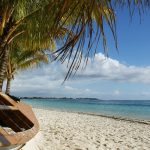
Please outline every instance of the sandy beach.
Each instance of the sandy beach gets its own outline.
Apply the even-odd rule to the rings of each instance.
[[[108,118],[99,116],[95,116],[83,114],[68,112],[64,112],[57,110],[51,110],[35,109],[34,107],[34,111],[39,121],[40,125],[40,131],[31,141],[27,143],[23,150],[30,150],[28,149],[37,150],[94,150],[150,150],[150,125],[135,122],[131,122],[122,120],[117,120],[112,118]]]

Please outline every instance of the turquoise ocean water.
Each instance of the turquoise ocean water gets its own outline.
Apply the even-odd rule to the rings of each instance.
[[[145,120],[150,120],[150,101],[148,100],[107,100],[89,99],[23,99],[21,100],[31,105],[36,108],[53,109],[57,109],[71,111],[88,113],[92,113],[104,115],[114,116],[127,118]]]

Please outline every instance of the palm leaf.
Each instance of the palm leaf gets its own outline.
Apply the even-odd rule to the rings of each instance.
[[[69,78],[73,71],[77,71],[80,65],[83,54],[85,55],[85,64],[87,64],[88,58],[91,53],[95,54],[97,46],[100,44],[100,40],[102,40],[105,53],[107,56],[107,40],[105,35],[105,31],[104,24],[106,22],[111,31],[114,38],[115,44],[117,49],[116,23],[115,12],[116,7],[128,7],[131,16],[136,9],[140,15],[150,6],[150,0],[116,0],[112,1],[108,0],[63,0],[59,1],[51,0],[11,0],[0,0],[0,19],[0,28],[0,47],[4,47],[5,45],[15,43],[18,47],[24,51],[29,50],[34,50],[49,49],[53,51],[52,46],[54,42],[59,46],[55,53],[55,60],[59,60],[63,63],[67,58],[68,62],[69,70],[65,80]],[[2,50],[0,48],[0,54],[2,54]]]

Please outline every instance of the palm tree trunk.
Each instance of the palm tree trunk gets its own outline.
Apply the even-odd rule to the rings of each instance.
[[[9,52],[8,49],[5,49],[5,50],[1,58],[0,59],[0,92],[2,92],[3,81],[4,81],[6,71],[7,63],[8,56]]]
[[[7,78],[6,91],[5,92],[6,94],[10,94],[10,87],[11,83],[10,85],[11,82],[11,78]]]

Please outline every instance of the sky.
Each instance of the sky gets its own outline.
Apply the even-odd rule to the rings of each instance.
[[[117,17],[117,26],[118,48],[118,52],[116,50],[112,36],[108,29],[106,27],[106,34],[108,43],[109,53],[109,59],[104,56],[102,47],[98,47],[97,53],[94,60],[90,58],[87,66],[85,70],[79,70],[75,76],[68,81],[62,84],[67,71],[66,65],[56,62],[46,65],[44,65],[40,68],[32,68],[26,71],[18,72],[15,78],[12,82],[11,89],[12,94],[18,96],[32,96],[55,97],[92,97],[107,100],[111,99],[116,100],[122,99],[125,100],[150,100],[150,44],[149,40],[150,32],[149,28],[150,26],[150,17],[149,13],[142,15],[141,22],[138,15],[133,16],[132,21],[131,20],[127,11],[127,10],[122,11],[118,10],[116,11]]]

